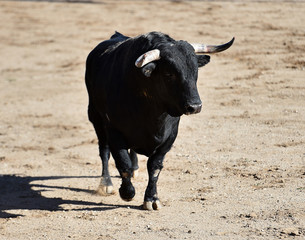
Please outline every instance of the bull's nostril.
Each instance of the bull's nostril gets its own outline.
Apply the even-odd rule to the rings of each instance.
[[[196,105],[190,105],[186,106],[186,112],[187,116],[188,114],[192,114],[199,113],[201,110],[202,105],[200,104]]]
[[[187,110],[188,114],[189,112],[190,114],[195,112],[195,111],[194,107],[190,106],[188,106],[186,110]]]

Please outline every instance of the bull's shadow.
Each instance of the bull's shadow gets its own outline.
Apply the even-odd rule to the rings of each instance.
[[[21,210],[25,209],[30,210],[63,211],[61,204],[82,205],[85,207],[80,209],[79,208],[75,209],[76,211],[89,210],[97,210],[102,211],[114,209],[120,207],[132,207],[130,206],[122,206],[107,204],[85,201],[69,200],[65,200],[61,198],[50,198],[42,196],[41,192],[45,191],[48,189],[64,189],[72,191],[92,193],[93,195],[94,191],[83,189],[59,186],[49,186],[45,184],[38,184],[32,183],[33,181],[44,180],[52,180],[70,178],[97,178],[99,177],[81,176],[60,176],[38,177],[23,176],[11,175],[0,175],[0,218],[12,218],[17,217],[22,215],[8,213],[7,211],[12,210]],[[33,190],[32,187],[37,187],[43,190]]]

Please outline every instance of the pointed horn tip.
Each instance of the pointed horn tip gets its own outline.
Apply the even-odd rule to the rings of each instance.
[[[230,47],[231,47],[231,46],[234,42],[235,41],[235,37],[233,37],[230,41],[224,44],[218,46],[226,46],[227,48],[226,49]]]
[[[234,43],[235,39],[235,37],[234,36],[231,40],[231,41],[228,42],[232,45]]]
[[[209,53],[215,53],[224,51],[231,47],[235,39],[235,37],[233,37],[230,41],[224,44],[216,46],[211,46],[211,52]]]
[[[224,45],[228,46],[223,50],[229,49],[227,48],[231,47],[235,40],[235,37],[233,37],[228,43],[224,44]]]

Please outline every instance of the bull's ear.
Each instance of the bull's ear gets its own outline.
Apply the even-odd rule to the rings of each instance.
[[[141,68],[142,73],[148,78],[149,77],[150,77],[153,71],[156,67],[156,63],[152,62],[145,65],[145,66]]]
[[[210,59],[210,56],[206,55],[195,55],[197,56],[198,66],[198,67],[202,67],[208,63],[209,63]]]

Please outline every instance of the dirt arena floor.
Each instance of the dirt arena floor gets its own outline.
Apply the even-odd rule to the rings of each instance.
[[[82,2],[0,1],[0,233],[0,239],[96,239],[105,240],[146,239],[305,239],[305,69],[305,2],[254,1],[108,1]],[[229,50],[212,56],[209,64],[199,71],[198,87],[204,106],[200,114],[182,117],[178,138],[166,158],[159,182],[159,195],[164,207],[159,211],[151,212],[140,210],[147,181],[146,158],[139,155],[140,169],[138,178],[133,181],[138,194],[132,202],[123,202],[117,194],[106,197],[95,194],[101,171],[101,165],[95,133],[87,118],[87,94],[84,83],[85,61],[88,54],[99,42],[110,37],[116,30],[133,37],[153,30],[165,32],[176,39],[213,44],[225,43],[235,36],[235,43]],[[121,183],[117,171],[111,158],[111,172],[116,193]]]

